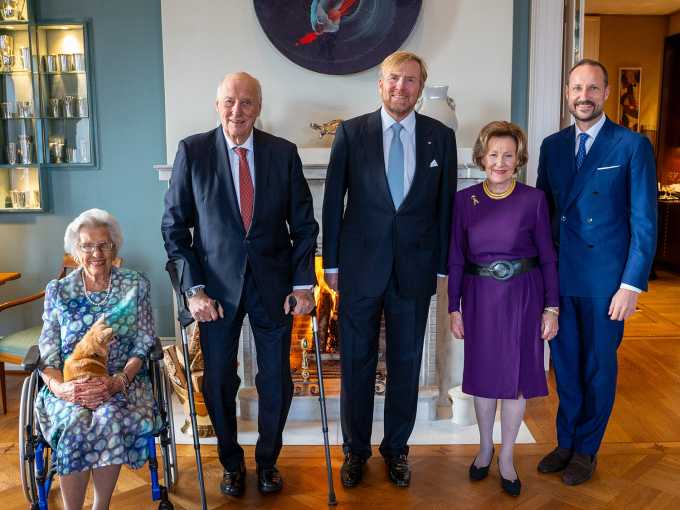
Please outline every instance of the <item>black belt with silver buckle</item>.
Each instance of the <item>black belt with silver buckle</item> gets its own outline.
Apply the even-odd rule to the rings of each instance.
[[[535,268],[539,267],[539,261],[537,256],[526,258],[513,261],[501,260],[496,261],[490,264],[479,264],[467,262],[466,270],[467,274],[481,276],[490,277],[498,281],[506,281],[513,277]]]

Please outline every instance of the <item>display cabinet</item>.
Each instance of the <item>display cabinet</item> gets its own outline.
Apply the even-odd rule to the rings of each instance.
[[[89,23],[85,20],[48,22],[33,19],[34,4],[29,0],[0,0],[0,139],[2,143],[0,154],[0,212],[29,212],[49,210],[48,172],[53,170],[96,167],[96,130],[93,122],[91,64],[89,60]]]

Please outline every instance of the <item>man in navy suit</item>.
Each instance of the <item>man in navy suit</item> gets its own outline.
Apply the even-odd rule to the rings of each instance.
[[[562,481],[573,486],[590,479],[597,464],[597,454],[614,404],[617,376],[617,350],[622,340],[625,322],[635,310],[639,292],[647,290],[647,279],[656,249],[657,203],[655,162],[651,142],[644,136],[611,122],[602,112],[610,91],[607,70],[594,60],[581,60],[567,76],[566,95],[575,124],[545,139],[541,147],[537,186],[545,192],[550,207],[552,234],[559,257],[559,332],[550,344],[560,404],[556,420],[558,447],[539,463],[537,470],[548,473],[565,470]]]
[[[216,106],[222,125],[209,132],[188,137],[180,142],[165,202],[162,231],[169,258],[181,258],[186,262],[181,287],[187,297],[190,310],[199,325],[204,364],[203,395],[218,441],[219,459],[225,470],[220,489],[225,495],[241,495],[245,489],[245,467],[243,450],[237,441],[236,411],[235,400],[240,382],[237,372],[237,356],[240,331],[247,312],[254,335],[259,373],[255,379],[259,398],[258,439],[255,451],[259,490],[265,491],[281,490],[282,482],[276,463],[282,444],[282,434],[293,395],[289,356],[293,315],[308,314],[314,307],[313,287],[316,283],[314,263],[318,225],[313,216],[312,198],[295,144],[252,128],[261,110],[261,90],[258,81],[244,73],[234,73],[225,77],[218,88]],[[288,295],[296,296],[297,306],[290,311]],[[213,299],[219,300],[218,309],[213,308]]]
[[[364,464],[371,455],[371,438],[375,380],[382,312],[385,316],[387,379],[384,422],[385,434],[379,450],[387,463],[390,480],[398,486],[409,486],[408,442],[416,418],[419,373],[430,300],[446,273],[453,196],[456,190],[457,159],[454,132],[438,121],[414,112],[415,105],[422,92],[427,75],[425,63],[413,53],[396,52],[381,64],[379,86],[384,106],[379,110],[341,123],[337,128],[327,174],[323,210],[323,260],[326,282],[339,292],[338,320],[341,366],[341,422],[345,457],[341,472],[342,484],[349,487],[356,486],[362,478]]]

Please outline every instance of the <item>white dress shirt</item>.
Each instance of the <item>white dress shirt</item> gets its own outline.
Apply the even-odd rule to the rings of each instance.
[[[606,120],[606,115],[603,114],[598,122],[585,132],[589,137],[585,145],[586,155],[588,153],[593,144],[596,137],[599,133]],[[575,123],[575,158],[578,154],[578,149],[580,140],[580,136],[583,132]],[[641,293],[641,289],[632,286],[625,283],[621,283],[620,288],[624,289],[631,290],[637,293]]]
[[[403,126],[399,134],[404,150],[404,198],[406,197],[411,186],[416,170],[416,133],[415,135],[416,122],[415,111],[410,111],[412,112],[399,123]],[[389,154],[392,141],[395,132],[391,128],[393,124],[397,122],[386,110],[383,104],[381,111],[381,116],[383,143],[383,152],[385,169],[386,175],[389,167]],[[338,273],[338,268],[324,269],[324,273]],[[437,276],[444,277],[445,275],[438,274]]]

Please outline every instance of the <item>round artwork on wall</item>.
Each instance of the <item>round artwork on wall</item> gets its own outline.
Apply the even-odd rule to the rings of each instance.
[[[389,55],[400,48],[411,32],[418,18],[423,0],[254,0],[254,8],[261,27],[272,44],[287,58],[301,67],[323,74],[342,75],[360,72],[379,64]]]

